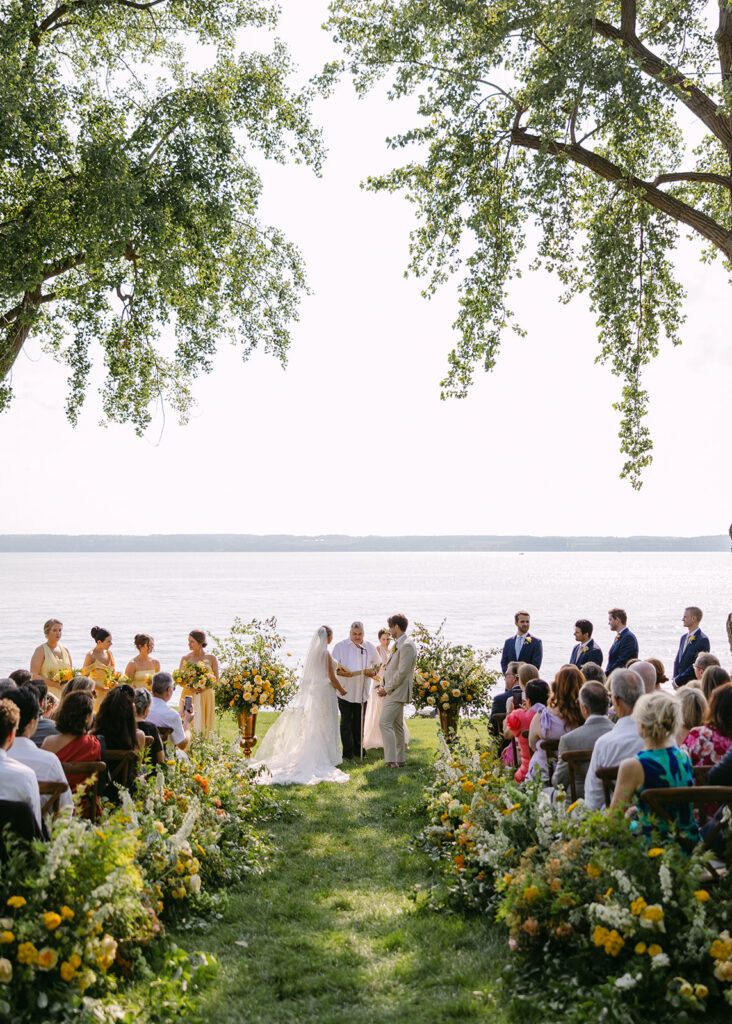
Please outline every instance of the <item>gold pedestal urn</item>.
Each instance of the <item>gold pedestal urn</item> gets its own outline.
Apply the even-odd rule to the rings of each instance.
[[[249,713],[243,712],[238,715],[238,722],[240,734],[240,745],[243,749],[245,758],[250,758],[253,748],[257,742],[256,730],[257,712],[256,709]]]
[[[446,710],[440,709],[439,712],[440,724],[446,740],[449,744],[457,738],[458,724],[458,709],[451,707]]]

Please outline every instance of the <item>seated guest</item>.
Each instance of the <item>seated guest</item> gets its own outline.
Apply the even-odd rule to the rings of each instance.
[[[710,666],[705,669],[701,679],[701,689],[708,701],[710,701],[714,689],[725,684],[730,682],[730,677],[728,672],[721,666]]]
[[[32,679],[28,685],[35,693],[39,702],[40,714],[36,730],[31,738],[36,747],[41,747],[46,736],[58,734],[55,724],[50,716],[55,706],[55,700],[48,692],[47,684],[44,679]]]
[[[28,684],[33,678],[30,671],[22,669],[18,669],[10,673],[8,678],[15,682],[16,686],[22,687]]]
[[[46,782],[63,783],[66,788],[59,798],[59,809],[73,804],[70,790],[59,760],[56,755],[38,748],[32,740],[39,720],[40,710],[35,689],[31,686],[23,686],[6,697],[18,706],[20,717],[15,739],[9,750],[9,756],[29,768],[34,772],[39,783]]]
[[[528,738],[523,736],[523,732],[529,729],[531,722],[535,715],[544,709],[549,696],[549,687],[546,682],[537,678],[532,678],[526,684],[523,706],[509,713],[504,723],[504,737],[517,739],[520,756],[520,764],[514,776],[514,780],[518,783],[522,782],[526,776],[531,756],[529,748]],[[534,666],[522,666],[530,669]]]
[[[563,735],[559,741],[558,753],[559,757],[552,778],[552,784],[555,788],[561,786],[568,790],[570,781],[569,765],[560,757],[564,751],[577,750],[592,750],[598,738],[612,730],[613,726],[607,715],[609,704],[608,694],[604,686],[597,682],[586,682],[579,691],[579,702],[584,724]],[[579,778],[575,774],[575,785],[578,799],[584,796],[584,778]],[[589,759],[582,764],[585,772],[589,764]]]
[[[663,684],[669,681],[667,676],[665,673],[665,668],[663,664],[659,659],[650,657],[645,660],[653,666],[656,671],[656,680],[655,689],[661,689]]]
[[[102,747],[98,738],[89,734],[93,719],[93,697],[91,693],[83,691],[77,691],[68,694],[59,705],[56,723],[59,734],[45,738],[41,749],[55,753],[62,763],[99,762],[103,760]],[[87,778],[82,774],[73,774],[68,776],[68,782],[73,792]]]
[[[672,788],[694,786],[693,768],[688,753],[676,746],[676,736],[681,716],[679,703],[667,693],[646,693],[637,701],[632,714],[645,747],[633,757],[625,759],[620,764],[617,782],[611,805],[612,810],[627,807],[636,801],[638,809],[638,818],[644,835],[650,838],[653,828],[650,809],[643,799],[644,789]],[[698,838],[698,830],[694,820],[692,804],[667,804],[668,812],[682,833],[695,842]],[[669,834],[669,824],[658,820],[657,827],[662,836]]]
[[[185,752],[191,741],[191,734],[190,725],[193,718],[193,712],[184,711],[182,721],[180,714],[168,705],[174,691],[174,685],[172,677],[169,673],[160,672],[155,674],[152,681],[152,701],[147,721],[155,726],[172,728],[172,739],[177,749]]]
[[[698,654],[694,662],[694,680],[691,681],[691,685],[700,684],[704,671],[711,666],[719,666],[720,662],[717,656],[708,652],[703,652]]]
[[[520,688],[517,674],[519,667],[519,662],[515,661],[510,661],[507,666],[504,677],[504,692],[497,694],[492,698],[490,722],[491,730],[495,735],[499,735],[498,724],[494,722],[494,717],[499,714],[505,714],[507,709],[506,706],[508,698],[512,696],[516,697],[519,702],[522,698],[523,694]]]
[[[564,733],[581,725],[583,721],[579,703],[579,691],[584,681],[583,673],[574,666],[563,666],[556,675],[546,707],[532,719],[529,731],[529,747],[533,751],[528,772],[532,776],[539,772],[548,782],[548,766],[546,754],[540,741],[551,739],[559,739]]]
[[[0,678],[0,698],[4,696],[8,693],[14,691],[17,687],[16,683],[12,679],[6,678]]]
[[[8,755],[9,748],[13,745],[20,718],[20,711],[17,704],[8,699],[0,699],[0,795],[3,800],[28,804],[39,830],[41,829],[41,809],[38,782],[34,771]]]
[[[587,662],[582,666],[581,670],[587,682],[598,682],[602,684],[609,693],[609,689],[607,681],[607,677],[602,667],[591,662]]]
[[[727,683],[715,688],[712,692],[703,724],[690,729],[683,742],[683,746],[691,756],[692,765],[711,766],[720,762],[732,746],[732,683]]]
[[[575,624],[574,635],[576,644],[571,653],[570,664],[582,669],[588,663],[594,663],[601,667],[603,660],[602,651],[592,638],[593,624],[588,620],[579,619]]]
[[[618,766],[623,759],[633,756],[643,749],[643,743],[632,715],[633,709],[637,701],[645,692],[643,681],[632,669],[618,669],[610,676],[611,701],[618,720],[612,730],[596,740],[590,764],[585,779],[585,801],[590,809],[598,810],[604,807],[604,792],[602,782],[596,776],[597,769]]]
[[[657,674],[654,666],[648,661],[635,660],[628,666],[640,676],[643,681],[646,694],[654,691],[656,687]]]
[[[163,764],[165,759],[163,744],[157,727],[146,720],[151,707],[152,697],[150,691],[139,686],[134,692],[134,704],[137,729],[142,731],[146,737],[150,736],[153,740],[150,750],[150,759],[153,764]]]
[[[74,677],[62,686],[58,699],[58,703],[54,709],[49,713],[55,722],[59,714],[61,705],[66,697],[70,694],[76,692],[85,692],[90,693],[94,698],[95,694],[95,687],[92,679],[79,675]]]
[[[699,726],[703,725],[708,706],[706,698],[700,688],[689,685],[684,685],[677,696],[681,710],[681,725],[676,735],[677,744],[681,746],[689,732]]]
[[[133,751],[140,752],[144,750],[145,740],[144,733],[137,728],[134,707],[134,690],[129,685],[119,685],[108,692],[101,702],[94,721],[93,734],[102,739],[105,751]],[[117,782],[127,788],[132,788],[137,767],[136,762],[130,762],[127,779],[118,778]],[[116,800],[118,796],[115,782],[108,776],[106,794],[111,800]],[[109,761],[110,769],[114,766]],[[102,759],[106,761],[106,753]]]
[[[506,710],[509,712],[520,707],[524,698],[526,687],[529,681],[539,679],[539,670],[533,665],[524,663],[519,665],[517,672],[517,676],[520,692],[518,698],[512,696],[507,699],[506,704]]]

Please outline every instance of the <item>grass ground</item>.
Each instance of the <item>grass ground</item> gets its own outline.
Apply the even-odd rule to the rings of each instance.
[[[379,752],[371,751],[366,762],[344,765],[351,777],[349,783],[282,788],[289,803],[289,812],[270,826],[276,853],[264,874],[233,894],[223,920],[202,939],[186,932],[176,938],[189,950],[202,946],[219,957],[222,969],[200,1000],[201,1017],[213,1024],[310,1024],[430,1024],[447,1021],[504,1020],[491,992],[505,952],[505,936],[488,920],[418,909],[410,897],[415,885],[428,881],[429,863],[421,854],[408,852],[408,844],[424,822],[419,803],[437,744],[437,722],[419,719],[410,721],[412,736],[407,769],[387,770]],[[260,740],[275,715],[260,715]]]

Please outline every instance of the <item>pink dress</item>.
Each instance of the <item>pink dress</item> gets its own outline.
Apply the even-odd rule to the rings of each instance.
[[[514,776],[514,782],[521,783],[527,775],[531,756],[529,747],[528,738],[523,736],[522,732],[528,730],[533,717],[546,706],[538,703],[530,708],[519,708],[509,713],[505,721],[507,727],[513,734],[516,739],[520,754],[520,765]]]
[[[713,766],[721,761],[732,745],[732,738],[726,737],[710,726],[699,726],[690,730],[682,744],[688,752],[694,766]]]

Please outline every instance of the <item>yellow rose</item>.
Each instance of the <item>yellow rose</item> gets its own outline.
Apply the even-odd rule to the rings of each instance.
[[[588,875],[593,878],[598,878],[603,872],[603,868],[591,863],[586,865],[585,869]]]
[[[649,946],[647,951],[649,956],[652,958],[658,956],[662,952],[662,948],[657,944],[653,944]]]
[[[467,780],[463,782],[462,787],[463,791],[467,793],[473,793],[475,790],[475,785],[471,780]]]
[[[658,857],[664,853],[663,848],[651,848],[648,852],[648,856],[652,858]]]
[[[634,916],[638,916],[644,911],[647,906],[646,901],[642,897],[638,897],[638,898],[632,901],[630,905],[631,912]]]
[[[644,908],[642,915],[643,919],[658,922],[664,919],[664,913],[662,908],[658,905],[652,905]]]
[[[600,925],[597,925],[593,932],[593,942],[595,946],[604,946],[610,933],[607,929]]]
[[[81,965],[82,961],[81,957],[76,952],[69,957],[69,962],[74,969],[78,969]]]
[[[687,997],[691,996],[693,993],[693,986],[689,982],[685,981],[679,986],[679,992],[682,996]]]
[[[32,942],[24,942],[19,944],[17,951],[17,958],[20,963],[31,965],[35,965],[38,960],[38,951]]]
[[[39,951],[38,958],[38,966],[40,970],[47,971],[51,970],[56,966],[58,959],[58,955],[56,951],[49,947],[45,947]]]
[[[710,895],[705,889],[701,889],[694,892],[695,899],[700,902],[705,902],[710,899]]]
[[[62,980],[68,983],[72,981],[76,972],[72,964],[64,960],[60,967],[60,973]]]
[[[0,958],[0,983],[8,984],[12,980],[13,970],[11,962],[5,958]]]
[[[0,932],[0,944],[9,944],[15,941],[15,937],[12,931],[7,930]]]
[[[726,940],[718,939],[715,940],[710,949],[710,954],[714,959],[727,960],[732,952],[732,941]]]
[[[25,898],[21,896],[11,896],[7,901],[7,905],[17,909],[21,908],[26,905],[27,902]]]
[[[636,954],[645,954],[647,947],[644,942],[640,942],[636,944],[636,945],[634,950]]]
[[[453,688],[451,692],[454,697],[459,698],[461,695],[461,690],[457,688]]]
[[[62,918],[57,912],[44,912],[42,916],[45,927],[49,930],[55,930],[62,922]]]
[[[694,992],[695,996],[699,999],[705,999],[708,994],[708,989],[705,985],[701,984],[696,984],[694,987]]]

